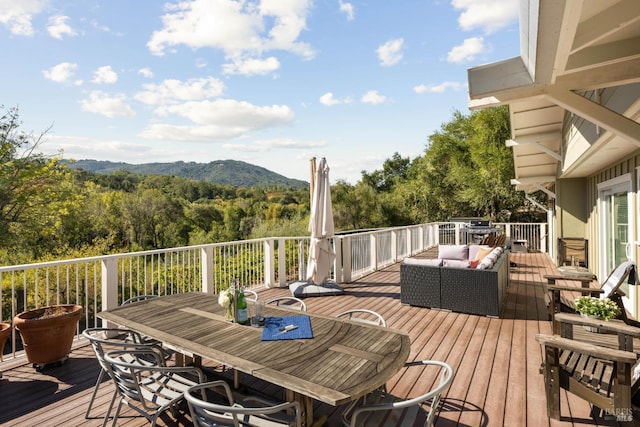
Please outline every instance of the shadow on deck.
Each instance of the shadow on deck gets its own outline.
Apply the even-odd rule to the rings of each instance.
[[[535,339],[536,333],[552,333],[541,291],[543,276],[557,271],[548,255],[536,253],[522,254],[511,254],[510,287],[501,318],[492,318],[400,305],[400,265],[396,264],[345,285],[345,295],[305,299],[309,311],[330,315],[352,308],[366,308],[377,311],[385,317],[389,326],[407,332],[413,341],[409,360],[437,359],[450,363],[457,375],[446,393],[435,425],[485,426],[612,425],[591,419],[589,405],[582,400],[562,392],[562,413],[567,415],[558,423],[547,418],[543,379],[539,371],[542,360],[542,349]],[[10,426],[41,425],[100,426],[113,391],[112,385],[106,381],[101,387],[92,413],[96,418],[86,420],[84,416],[99,370],[90,346],[77,346],[66,365],[37,372],[23,360],[0,363],[5,375],[0,382],[0,424]],[[432,384],[400,373],[388,383],[388,390],[396,396],[404,397],[417,395],[428,390]],[[327,426],[340,426],[340,409],[317,403],[316,415],[327,415]],[[267,395],[280,395],[277,387],[262,383],[247,376],[241,376],[244,385]],[[119,423],[133,426],[148,425],[145,419],[127,410]],[[177,420],[168,415],[159,420],[159,425],[190,425],[189,415],[181,414]],[[288,289],[260,289],[260,299],[289,295]]]

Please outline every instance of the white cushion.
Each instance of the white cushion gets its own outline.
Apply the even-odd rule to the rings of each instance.
[[[482,260],[481,260],[476,268],[481,270],[484,269],[488,269],[492,268],[493,264],[493,262],[487,257],[486,257]]]
[[[469,250],[468,259],[471,260],[476,260],[477,258],[478,253],[480,249],[488,249],[491,247],[487,245],[469,245]]]
[[[456,268],[469,268],[470,266],[470,262],[466,260],[454,260],[444,259],[443,262],[443,267]]]
[[[452,260],[468,260],[469,248],[467,245],[439,245],[438,250],[438,258]]]
[[[442,260],[440,259],[414,258],[405,258],[403,261],[404,264],[416,265],[431,266],[440,267],[442,264]]]

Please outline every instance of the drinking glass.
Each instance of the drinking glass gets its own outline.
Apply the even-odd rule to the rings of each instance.
[[[252,327],[257,327],[260,325],[260,321],[262,317],[262,314],[264,306],[264,302],[258,301],[257,301],[252,304],[251,311],[251,318],[250,322]]]

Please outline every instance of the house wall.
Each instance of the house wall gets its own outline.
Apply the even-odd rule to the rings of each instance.
[[[555,207],[556,211],[555,226],[557,238],[555,244],[559,246],[559,242],[561,238],[587,238],[586,228],[588,217],[587,203],[584,194],[586,193],[588,184],[586,179],[559,179],[556,184],[556,193],[557,199]],[[557,254],[559,261],[561,256],[561,250]]]
[[[640,214],[640,197],[638,189],[638,184],[640,169],[640,149],[632,155],[627,157],[606,169],[588,178],[588,186],[586,194],[588,215],[586,227],[586,235],[590,242],[589,247],[589,269],[596,274],[602,283],[611,271],[600,271],[598,260],[600,256],[600,251],[598,237],[598,230],[600,223],[597,206],[598,202],[598,184],[602,183],[627,174],[631,174],[631,185],[632,199],[630,203],[632,208],[629,219],[633,235],[631,239],[631,258],[637,265],[639,261],[638,251],[640,239],[639,230],[640,224],[639,220]],[[631,314],[636,318],[640,318],[640,289],[633,289],[625,288],[624,292],[633,299],[633,309]]]

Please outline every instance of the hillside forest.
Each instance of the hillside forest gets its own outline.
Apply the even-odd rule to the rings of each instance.
[[[240,187],[169,175],[139,174],[119,170],[106,174],[98,174],[71,168],[57,156],[43,154],[38,151],[50,129],[36,133],[22,130],[19,109],[0,107],[0,264],[6,265],[171,247],[273,236],[306,236],[310,205],[308,189],[273,186]],[[426,138],[424,153],[413,159],[394,153],[384,163],[382,169],[363,173],[356,185],[339,180],[331,187],[336,230],[342,231],[448,220],[453,217],[483,217],[498,221],[524,222],[545,220],[544,213],[536,210],[509,184],[513,173],[512,154],[503,142],[510,137],[507,107],[499,107],[465,114],[454,111],[451,120]],[[398,146],[402,141],[390,141],[389,146]]]

